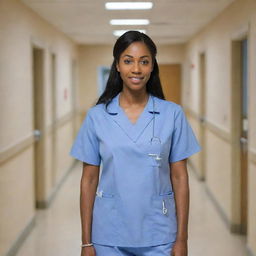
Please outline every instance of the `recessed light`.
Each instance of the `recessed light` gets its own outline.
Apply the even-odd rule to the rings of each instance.
[[[151,2],[108,2],[105,4],[105,8],[109,10],[140,10],[151,9],[153,7],[153,3]]]
[[[149,20],[147,19],[112,19],[111,21],[110,19],[110,24],[113,25],[147,25],[149,24]]]
[[[113,30],[113,35],[117,36],[118,37],[122,35],[126,32],[130,30],[115,30],[114,32]],[[146,32],[146,30],[134,29],[132,29],[138,31],[145,34]]]

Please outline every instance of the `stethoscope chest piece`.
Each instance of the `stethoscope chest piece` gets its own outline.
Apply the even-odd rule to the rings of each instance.
[[[160,138],[156,137],[152,137],[150,141],[150,145],[149,145],[151,153],[148,154],[148,156],[152,157],[157,163],[158,161],[158,165],[162,159],[160,152],[161,152],[161,142]]]

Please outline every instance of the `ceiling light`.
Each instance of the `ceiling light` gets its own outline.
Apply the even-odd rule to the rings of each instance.
[[[149,24],[149,20],[145,19],[112,19],[111,21],[110,19],[110,24],[113,25],[147,25]]]
[[[113,35],[117,36],[118,37],[122,35],[126,32],[130,30],[115,30],[114,32],[113,30]],[[146,32],[146,30],[134,29],[132,29],[138,31],[145,34]]]
[[[109,10],[140,10],[151,9],[153,5],[153,3],[151,2],[108,2],[105,4],[105,8]]]

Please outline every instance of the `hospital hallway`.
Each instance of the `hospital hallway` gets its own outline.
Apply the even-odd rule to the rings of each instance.
[[[138,143],[147,143],[157,136],[161,145],[153,148],[157,152],[143,152],[149,148],[143,144],[141,152],[134,146],[134,156],[128,162],[139,167],[145,157],[151,157],[148,165],[157,167],[159,186],[151,179],[153,186],[163,188],[167,179],[163,178],[161,159],[168,159],[173,163],[188,156],[191,193],[189,232],[189,256],[256,256],[256,35],[256,0],[77,0],[0,0],[0,256],[80,256],[81,237],[80,233],[79,186],[81,166],[69,153],[83,121],[104,91],[110,74],[115,74],[121,82],[120,66],[131,64],[130,75],[126,77],[135,86],[144,86],[145,77],[155,76],[156,66],[146,61],[137,66],[118,57],[113,58],[113,47],[119,37],[129,30],[139,31],[153,39],[157,49],[156,59],[159,69],[159,76],[165,99],[177,104],[167,103],[151,96],[141,113],[135,126],[125,115],[114,112],[102,112],[95,108],[101,116],[91,123],[82,127],[93,132],[92,138],[83,133],[83,143],[74,150],[77,154],[90,155],[93,164],[105,164],[105,149],[111,148],[105,140],[111,143],[121,142],[126,145],[137,136]],[[121,172],[116,168],[111,168],[122,182],[131,179],[134,186],[148,176],[141,177]],[[121,154],[119,150],[114,150],[110,160],[116,159],[115,164],[123,161],[113,155],[118,154],[125,158],[128,154]],[[165,201],[161,201],[162,213],[168,212]],[[171,191],[161,194],[159,189],[159,196],[173,196]],[[114,99],[108,107],[120,107]],[[106,180],[101,180],[103,185],[114,190],[115,186],[108,186]],[[100,187],[97,194],[104,195],[105,187]],[[189,124],[201,148],[201,152],[188,125]],[[145,235],[137,234],[142,244]],[[153,87],[159,89],[160,83],[156,82]],[[136,72],[146,75],[133,77]],[[148,54],[139,57],[152,59]],[[155,235],[160,241],[162,232]],[[168,107],[162,111],[163,103]],[[145,231],[138,228],[135,220],[136,230]],[[151,65],[146,70],[144,64]],[[104,211],[98,211],[105,217]],[[168,225],[162,225],[167,231]],[[138,44],[147,51],[143,44]]]
[[[24,242],[16,256],[42,256],[59,255],[64,256],[79,255],[80,249],[80,242],[79,187],[81,172],[82,168],[80,164],[76,164],[66,179],[52,205],[48,210],[39,210],[36,219],[36,225]],[[189,170],[191,198],[189,230],[189,256],[196,256],[200,255],[205,256],[242,256],[246,255],[245,241],[245,237],[241,235],[230,234],[215,208],[209,200],[209,196],[206,191],[204,184],[196,179],[195,174]]]

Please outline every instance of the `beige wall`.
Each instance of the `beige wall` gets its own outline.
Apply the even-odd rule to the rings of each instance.
[[[98,98],[98,68],[101,66],[110,67],[112,63],[113,59],[112,54],[112,46],[100,45],[84,45],[79,47],[79,75],[80,85],[79,89],[80,111],[82,115],[87,111]]]
[[[249,58],[249,150],[250,157],[249,164],[249,185],[248,190],[249,204],[248,227],[248,237],[247,244],[251,251],[256,255],[256,224],[255,220],[256,212],[256,203],[254,199],[256,192],[255,180],[256,180],[255,150],[256,146],[256,92],[256,78],[255,74],[256,66],[256,2],[253,0],[237,0],[212,22],[193,38],[188,42],[186,50],[186,64],[187,69],[184,95],[185,95],[186,108],[190,110],[193,122],[199,124],[199,99],[200,91],[199,84],[200,80],[199,71],[199,57],[200,53],[205,52],[206,58],[206,130],[205,138],[206,168],[206,183],[210,193],[213,197],[227,222],[231,227],[235,228],[239,223],[239,209],[237,208],[239,197],[235,198],[239,191],[239,181],[234,178],[237,174],[235,174],[233,153],[234,147],[232,143],[232,109],[231,56],[231,42],[235,39],[241,39],[245,32],[248,36],[249,44],[248,54]],[[196,169],[200,169],[197,164]]]
[[[42,205],[47,205],[57,186],[74,161],[67,156],[73,138],[72,111],[72,75],[71,71],[72,63],[77,57],[77,46],[63,34],[47,23],[18,0],[0,0],[0,54],[1,58],[0,67],[0,116],[1,122],[0,145],[0,203],[1,207],[0,214],[0,255],[5,255],[32,220],[35,215],[35,199],[34,186],[35,182],[34,163],[33,112],[32,52],[32,44],[44,49],[44,81],[43,85],[44,93],[43,97],[44,115],[44,135],[41,139],[45,141],[43,151],[45,161],[42,167],[42,181],[43,191],[40,196]],[[54,126],[52,122],[52,98],[50,59],[51,52],[55,52],[57,65],[56,72],[56,95],[57,119]],[[55,175],[52,169],[52,140],[53,130],[56,134],[56,150],[55,154],[56,164]],[[67,90],[68,99],[64,98],[64,90]]]
[[[183,64],[183,63],[185,59],[185,45],[181,44],[182,45],[157,45],[157,41],[156,40],[157,50],[158,48],[157,59],[159,64]]]

